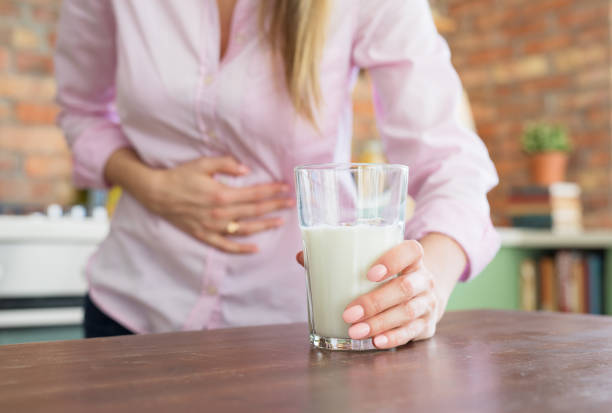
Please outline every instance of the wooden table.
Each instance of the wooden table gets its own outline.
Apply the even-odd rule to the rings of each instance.
[[[310,349],[306,337],[306,326],[302,324],[45,343],[0,346],[0,412],[38,411],[53,412],[127,411],[134,413],[143,411],[252,412],[302,411],[319,412],[565,412],[612,412],[612,317],[492,311],[467,311],[446,314],[434,339],[407,345],[399,350],[361,353],[329,352]]]

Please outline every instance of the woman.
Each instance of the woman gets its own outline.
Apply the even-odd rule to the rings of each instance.
[[[112,183],[125,188],[108,236],[88,265],[89,295],[85,320],[87,336],[156,332],[303,321],[306,317],[303,269],[291,261],[301,245],[294,204],[293,169],[295,165],[349,160],[351,129],[351,90],[358,67],[369,70],[376,92],[378,124],[389,161],[411,166],[410,194],[417,200],[416,215],[407,225],[405,242],[382,256],[367,276],[377,282],[396,272],[403,275],[350,304],[343,315],[353,338],[372,337],[377,348],[389,348],[432,336],[455,283],[477,274],[498,250],[498,240],[490,219],[486,193],[498,180],[483,143],[457,121],[462,87],[450,63],[448,47],[436,32],[426,0],[282,0],[274,1],[197,0],[138,2],[134,0],[65,0],[62,7],[56,63],[62,113],[60,122],[74,153],[75,182],[82,187],[106,187]]]

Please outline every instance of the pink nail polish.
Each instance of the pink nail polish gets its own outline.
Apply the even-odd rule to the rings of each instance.
[[[348,332],[350,337],[354,339],[361,339],[367,337],[370,331],[370,326],[366,323],[361,323],[353,325],[349,328]]]
[[[374,345],[377,347],[384,347],[388,342],[388,338],[384,335],[379,335],[374,338]]]
[[[362,306],[358,305],[349,308],[345,310],[342,316],[345,322],[350,324],[356,322],[362,318],[364,314],[364,310]]]
[[[386,275],[388,271],[386,267],[382,264],[377,264],[370,269],[367,274],[367,278],[371,281],[375,282],[379,281]]]

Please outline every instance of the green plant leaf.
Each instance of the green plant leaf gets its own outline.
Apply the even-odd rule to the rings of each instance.
[[[571,142],[567,131],[563,126],[544,123],[540,123],[530,125],[526,127],[522,136],[522,140],[523,150],[528,154],[557,151],[564,152],[570,152],[572,148]]]

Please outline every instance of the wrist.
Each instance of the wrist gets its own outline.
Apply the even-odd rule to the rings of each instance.
[[[153,212],[158,213],[163,206],[162,204],[165,196],[162,192],[167,186],[165,182],[165,171],[152,168],[147,165],[140,159],[135,151],[130,148],[121,148],[113,153],[107,162],[105,170],[105,177],[111,184],[119,186],[147,208]]]
[[[144,176],[142,188],[141,202],[149,208],[154,213],[159,214],[163,208],[163,203],[166,197],[164,194],[164,190],[168,187],[166,183],[166,170],[150,169],[146,175]]]
[[[436,275],[452,281],[450,290],[459,279],[466,269],[468,262],[467,257],[462,247],[452,238],[446,235],[439,233],[430,233],[419,239],[424,251],[424,262],[427,268],[431,270]]]
[[[441,310],[439,314],[440,318],[460,277],[465,270],[468,261],[464,251],[460,245],[453,239],[441,233],[430,233],[420,240],[424,250],[424,266],[433,274],[435,282],[435,293],[439,301]]]

